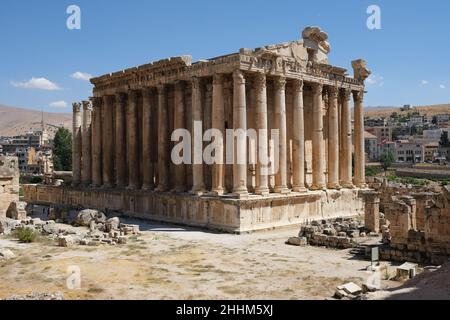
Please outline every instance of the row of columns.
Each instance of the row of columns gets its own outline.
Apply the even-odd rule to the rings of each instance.
[[[166,85],[156,87],[157,107],[152,109],[154,88],[142,89],[142,115],[138,114],[138,92],[134,90],[93,99],[93,111],[89,110],[89,102],[83,102],[83,116],[81,116],[80,104],[74,104],[73,133],[73,183],[108,188],[114,187],[146,190],[186,192],[186,165],[175,165],[174,189],[169,190],[169,120]],[[351,91],[309,82],[312,89],[313,110],[312,117],[312,190],[364,187],[365,180],[364,163],[363,112],[363,91],[353,92],[355,107],[355,179],[352,181],[352,135],[350,101]],[[255,194],[269,195],[269,134],[267,94],[267,80],[265,74],[257,73],[254,78],[256,112],[255,117],[255,128],[258,134]],[[293,104],[292,135],[292,192],[307,192],[305,173],[305,133],[303,80],[292,79]],[[286,103],[286,78],[277,76],[274,80],[274,127],[279,129],[278,161],[279,167],[275,177],[274,193],[290,193],[288,179],[288,157]],[[234,137],[233,192],[237,197],[244,197],[248,194],[247,183],[247,140]],[[233,129],[247,131],[246,77],[240,70],[233,72]],[[212,94],[212,127],[225,133],[224,75],[216,74],[213,79]],[[184,97],[185,83],[180,81],[174,84],[174,129],[186,127],[184,123],[186,108]],[[192,129],[195,122],[203,120],[202,96],[200,78],[193,77],[192,82]],[[191,193],[202,196],[206,191],[203,164],[193,159]],[[211,192],[215,195],[222,195],[225,191],[225,165],[220,163],[212,165],[212,185]],[[324,89],[328,97],[328,146],[324,145]],[[152,141],[148,138],[152,135],[155,116],[157,119],[157,163],[154,169]],[[224,141],[218,141],[215,156],[224,159],[225,152]],[[193,156],[202,155],[203,145],[196,145],[197,138],[193,135]],[[328,166],[328,182],[325,176],[325,166]],[[329,152],[326,164],[325,146]],[[139,138],[141,126],[143,138]],[[156,109],[158,114],[152,114]]]

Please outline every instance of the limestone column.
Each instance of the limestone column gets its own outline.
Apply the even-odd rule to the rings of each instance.
[[[233,193],[239,197],[244,197],[248,195],[247,182],[247,117],[246,94],[246,83],[244,75],[240,70],[236,70],[233,74],[234,87],[233,92],[233,125],[235,136],[233,172]]]
[[[72,155],[72,170],[73,174],[72,183],[73,186],[78,186],[81,182],[81,167],[82,145],[82,126],[81,103],[73,103],[73,132]]]
[[[174,125],[174,129],[186,129],[185,120],[185,100],[184,95],[185,83],[181,81],[175,82],[175,97],[174,95],[175,102]],[[180,164],[175,166],[175,186],[174,191],[180,193],[185,192],[187,187],[186,176],[186,168],[185,164]]]
[[[268,122],[267,99],[267,80],[264,73],[258,73],[255,78],[255,82],[254,82],[256,94],[256,128],[258,132],[257,162],[256,167],[256,186],[255,193],[261,195],[267,195],[270,193],[269,186],[269,173],[270,171],[269,164],[270,166],[268,142]]]
[[[92,144],[92,187],[99,187],[103,184],[102,175],[102,105],[103,99],[96,97],[92,99],[93,107],[93,129],[92,136],[93,134]]]
[[[328,113],[328,189],[340,189],[339,180],[339,133],[338,110],[338,88],[334,87],[327,87],[329,104]]]
[[[293,192],[306,192],[307,190],[305,186],[305,143],[304,120],[303,84],[304,86],[303,80],[293,80],[293,126],[292,124],[293,131],[293,157],[292,155],[293,163]]]
[[[139,187],[139,183],[138,146],[138,122],[137,101],[138,97],[137,95],[137,91],[133,90],[128,90],[128,103],[126,115],[127,127],[126,129],[127,133],[127,142],[128,164],[128,190],[135,190]]]
[[[213,85],[212,128],[218,130],[222,133],[222,138],[225,139],[225,111],[223,85],[223,74],[215,74],[213,80]],[[223,195],[224,193],[225,164],[224,151],[225,143],[222,139],[222,142],[217,146],[215,155],[219,163],[215,163],[212,168],[213,172],[212,191],[215,195]]]
[[[199,143],[200,139],[198,138],[203,135],[203,132],[198,132],[199,128],[195,128],[195,123],[202,123],[203,119],[202,115],[201,92],[201,86],[200,79],[195,76],[192,80],[192,134],[193,144],[192,155],[193,165],[192,163],[193,185],[191,192],[192,194],[201,195],[206,191],[204,180],[203,161],[203,143]]]
[[[353,188],[352,177],[352,134],[351,121],[350,98],[350,90],[345,89],[341,91],[342,95],[342,124],[341,122],[342,130],[342,143],[341,150],[342,148],[341,163],[340,162],[341,169],[341,186],[345,188]]]
[[[323,102],[322,97],[323,89],[323,85],[318,83],[312,83],[313,97],[313,126],[312,145],[313,157],[312,158],[313,174],[312,190],[322,190],[326,188],[324,169],[325,155],[323,130],[324,132],[323,123]]]
[[[91,129],[92,117],[90,105],[90,101],[82,101],[83,109],[83,116],[82,139],[82,182],[84,186],[89,186],[92,182],[92,163],[91,152],[92,144],[91,146],[92,138],[92,133]]]
[[[363,103],[364,91],[353,91],[354,103],[354,122],[355,144],[355,176],[354,183],[357,187],[362,188],[366,188],[365,175],[365,159],[364,136],[364,118]]]
[[[165,192],[169,191],[169,161],[170,161],[168,153],[169,139],[168,129],[169,130],[168,120],[169,122],[168,115],[166,97],[166,89],[165,85],[159,85],[158,88],[158,184],[157,191],[161,192]]]
[[[113,139],[108,139],[108,137],[113,138],[113,111],[114,107],[113,100],[114,97],[108,95],[103,97],[102,124],[103,137],[105,137],[102,144],[103,164],[103,188],[111,188],[114,182],[113,175],[114,167],[113,163],[114,159],[114,152]]]
[[[122,93],[117,93],[115,97],[115,103],[116,101],[115,110],[115,150],[116,172],[116,183],[117,187],[121,188],[125,188],[127,185],[127,163],[126,140],[126,100],[126,94]]]
[[[275,86],[275,90],[274,94],[275,98],[275,118],[276,126],[279,131],[279,146],[278,171],[275,177],[275,186],[274,191],[277,193],[288,193],[289,191],[287,184],[287,129],[286,110],[285,93],[286,79],[283,77],[277,77],[274,82]]]
[[[142,144],[143,164],[143,183],[142,190],[153,190],[155,186],[154,183],[154,173],[152,159],[151,131],[152,121],[152,108],[151,104],[152,100],[152,94],[151,89],[147,88],[142,90],[143,100],[142,126],[143,134]]]

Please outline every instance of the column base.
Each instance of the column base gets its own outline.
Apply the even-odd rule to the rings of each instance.
[[[217,196],[223,196],[225,192],[224,188],[215,188],[217,189],[213,189],[211,192],[212,195]]]
[[[337,183],[329,183],[327,187],[328,189],[339,190],[341,189],[341,186]]]
[[[176,187],[170,191],[173,193],[184,193],[186,192],[186,188],[182,187]]]
[[[324,185],[312,185],[310,189],[314,191],[324,191],[326,190],[326,186]]]
[[[105,184],[101,187],[104,189],[111,189],[115,186],[113,184],[109,183]]]
[[[136,191],[137,190],[137,186],[131,185],[130,185],[126,187],[126,190],[131,191]]]
[[[343,182],[342,184],[341,182],[341,187],[345,189],[353,189],[356,187],[352,184],[354,183],[348,182]]]
[[[154,185],[148,185],[144,184],[142,187],[142,190],[145,191],[152,191],[156,188],[155,187]]]
[[[198,196],[202,196],[206,194],[206,189],[202,187],[203,188],[196,188],[189,191],[190,194],[193,195]]]
[[[368,185],[365,183],[359,183],[355,185],[357,186],[357,187],[361,189],[368,189]]]
[[[232,194],[234,198],[241,199],[248,199],[249,197],[249,193],[247,192],[233,192],[233,194]]]
[[[270,190],[267,186],[267,188],[256,188],[255,190],[255,194],[263,196],[269,196],[270,194]]]
[[[304,186],[293,186],[292,192],[293,190],[293,192],[302,193],[307,193],[308,191],[308,189]]]
[[[288,194],[292,191],[290,189],[285,186],[279,186],[281,187],[276,186],[274,189],[275,194],[276,193],[283,194]]]

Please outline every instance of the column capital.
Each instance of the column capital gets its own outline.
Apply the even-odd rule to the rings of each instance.
[[[133,90],[131,89],[127,91],[127,94],[129,98],[134,100],[135,98],[136,100],[138,92],[137,90]]]
[[[246,81],[245,77],[242,71],[240,70],[235,70],[233,73],[233,78],[235,83],[241,85],[245,85]]]
[[[198,77],[195,76],[191,78],[192,89],[199,89],[200,87],[200,85],[201,79]]]
[[[351,90],[346,88],[344,88],[340,90],[341,92],[342,98],[347,101],[349,101],[350,100]]]
[[[278,90],[285,90],[286,82],[286,78],[282,76],[278,77],[277,76],[274,80],[275,89]]]
[[[322,95],[323,91],[323,84],[315,82],[313,83],[311,83],[311,87],[313,92],[313,95]]]
[[[78,102],[75,102],[72,104],[73,108],[73,112],[80,112],[81,110],[81,108],[82,104]]]
[[[117,102],[120,103],[121,103],[125,102],[126,98],[126,93],[122,92],[117,92],[116,94],[115,92],[115,97]]]
[[[89,99],[91,102],[93,106],[93,108],[94,108],[102,104],[103,102],[103,101],[102,97],[90,97]]]
[[[223,85],[224,79],[224,75],[219,73],[215,73],[213,77],[213,85]]]
[[[339,91],[338,87],[332,86],[328,86],[327,89],[328,94],[331,99],[336,99],[338,97],[338,93]]]
[[[260,92],[264,89],[265,89],[267,85],[267,81],[265,73],[259,72],[255,74],[254,81],[255,89],[259,92]]]
[[[185,82],[181,80],[177,80],[176,82],[175,80],[174,86],[175,90],[183,90],[185,86]]]
[[[89,101],[84,100],[83,102],[82,100],[83,111],[91,111],[91,102]]]
[[[293,85],[294,92],[298,93],[303,92],[304,85],[304,81],[300,79],[295,79],[292,81]]]
[[[353,94],[353,98],[355,102],[360,102],[360,104],[363,100],[364,96],[364,91],[362,90],[358,91],[354,91],[352,92]]]

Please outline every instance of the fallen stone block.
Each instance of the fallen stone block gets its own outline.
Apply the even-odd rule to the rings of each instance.
[[[75,240],[70,236],[61,236],[59,237],[58,238],[58,245],[61,247],[70,247],[74,245],[75,245]]]
[[[346,292],[347,294],[352,295],[358,295],[362,293],[363,289],[354,283],[352,282],[337,287],[338,290],[342,290]]]
[[[7,249],[0,249],[0,260],[10,260],[15,258],[16,257],[14,253],[11,250]]]
[[[287,240],[286,244],[296,246],[303,246],[307,245],[307,239],[304,237],[292,237]]]

